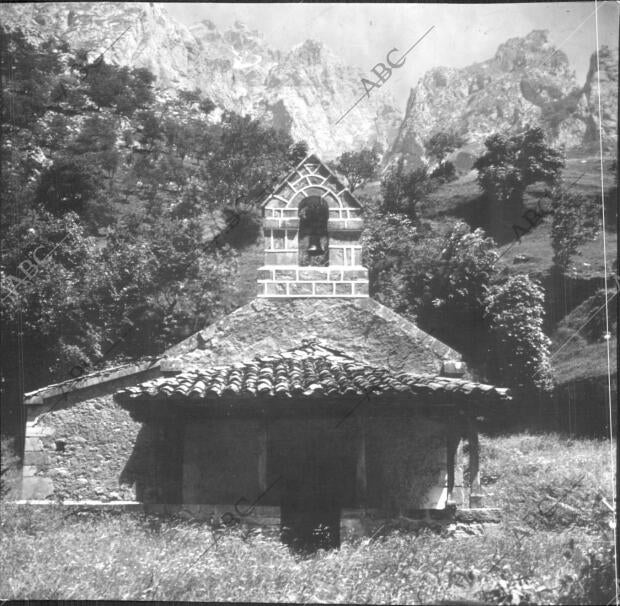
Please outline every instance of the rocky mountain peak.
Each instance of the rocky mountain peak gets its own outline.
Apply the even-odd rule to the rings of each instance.
[[[551,44],[547,30],[535,30],[521,38],[512,38],[501,44],[492,59],[459,69],[438,67],[428,71],[411,92],[403,123],[389,155],[390,159],[404,155],[414,166],[426,161],[422,144],[438,131],[455,131],[467,138],[467,145],[453,156],[462,168],[466,168],[483,149],[484,140],[493,132],[520,132],[528,125],[540,125],[554,144],[569,148],[583,146],[592,142],[598,118],[591,91],[595,89],[596,62],[592,63],[585,85],[579,86],[565,54]],[[599,53],[601,88],[606,99],[603,126],[605,140],[609,142],[615,133],[617,108],[617,60],[607,48]]]
[[[587,130],[585,136],[585,143],[596,143],[602,138],[603,148],[616,149],[617,143],[618,86],[618,68],[619,62],[618,49],[611,49],[603,45],[598,51],[592,54],[585,84],[582,91],[583,104],[586,108]],[[600,119],[599,116],[599,84],[600,86]]]
[[[338,61],[335,55],[328,50],[322,42],[310,39],[309,39],[291,49],[290,57],[294,58],[308,65],[314,65],[322,63],[326,59],[333,63]]]
[[[549,32],[546,30],[534,30],[524,37],[515,37],[508,40],[499,46],[494,56],[496,63],[505,71],[512,71],[516,69],[521,69],[528,63],[539,62],[542,56],[546,54],[553,53],[554,50],[549,41]],[[564,57],[564,61],[568,63],[567,59],[563,52],[559,54]]]
[[[189,26],[188,28],[192,35],[198,40],[205,38],[207,39],[215,35],[216,38],[222,38],[221,33],[217,29],[216,25],[212,21],[205,19],[200,21]]]

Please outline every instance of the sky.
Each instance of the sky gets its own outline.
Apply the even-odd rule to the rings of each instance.
[[[409,54],[404,65],[394,71],[384,87],[388,87],[400,107],[404,109],[410,90],[428,69],[439,66],[458,68],[491,58],[500,44],[512,37],[521,37],[536,29],[549,29],[551,43],[566,53],[580,85],[584,83],[591,55],[597,46],[595,11],[598,18],[598,44],[618,47],[618,25],[620,1],[602,2],[566,2],[491,4],[462,4],[298,3],[162,3],[173,17],[188,26],[203,19],[210,19],[221,30],[229,28],[237,20],[263,33],[270,46],[285,51],[309,38],[321,41],[350,65],[359,67],[373,79],[371,69],[379,62],[386,63],[386,55],[394,47],[403,52],[411,46],[430,28],[435,27]],[[400,57],[400,53],[392,53],[393,60]]]

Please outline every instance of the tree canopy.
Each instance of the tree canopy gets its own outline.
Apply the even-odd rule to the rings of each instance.
[[[444,131],[439,131],[433,135],[424,143],[424,147],[427,154],[436,160],[441,165],[444,161],[446,156],[464,145],[466,142],[465,138],[461,135],[453,131],[446,132]]]
[[[363,238],[365,263],[369,269],[371,296],[416,322],[421,328],[462,353],[470,364],[484,373],[487,380],[525,390],[547,389],[550,384],[547,341],[540,324],[544,311],[540,288],[525,276],[508,282],[497,265],[498,253],[495,243],[480,229],[473,230],[464,222],[452,222],[440,230],[423,221],[413,222],[407,214],[385,211],[385,202],[375,206],[370,205],[366,212],[366,226]],[[515,291],[521,286],[525,289],[522,295]]]
[[[350,152],[345,152],[339,156],[331,166],[336,172],[344,177],[348,188],[352,193],[357,189],[364,186],[366,183],[376,177],[379,163],[380,151],[380,147],[376,145],[371,148],[365,148],[358,151]]]
[[[157,97],[153,78],[149,71],[109,65],[102,58],[89,64],[84,53],[50,42],[35,47],[20,34],[2,31],[2,129],[0,186],[3,192],[1,238],[2,250],[2,367],[4,395],[3,421],[13,422],[20,391],[71,378],[71,368],[91,370],[129,358],[156,354],[233,309],[237,302],[238,249],[256,238],[256,196],[285,175],[307,152],[307,145],[246,116],[225,112],[220,121],[208,119],[215,105],[199,91],[181,91],[178,96]]]
[[[418,207],[430,190],[432,185],[428,177],[426,168],[422,167],[411,170],[406,165],[404,159],[400,159],[388,169],[381,183],[381,200],[380,205],[383,213],[397,213],[405,215],[416,223],[418,216]]]
[[[563,154],[546,143],[543,130],[537,127],[528,129],[523,133],[512,135],[494,134],[485,141],[487,151],[475,161],[474,167],[478,172],[478,183],[492,203],[522,205],[525,189],[530,185],[537,182],[544,182],[551,185],[556,181],[564,164]]]
[[[578,247],[596,236],[600,230],[601,216],[601,205],[597,201],[565,188],[560,185],[551,190],[551,211],[552,216],[551,233],[551,240],[553,251],[553,264],[563,272],[566,272],[569,267],[571,259],[577,254]]]

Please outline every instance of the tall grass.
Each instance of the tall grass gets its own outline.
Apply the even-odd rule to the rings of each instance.
[[[425,604],[446,600],[479,599],[496,603],[591,603],[613,594],[613,582],[607,569],[592,563],[592,554],[604,555],[610,544],[609,520],[602,515],[588,525],[584,519],[558,516],[549,525],[526,515],[536,507],[534,498],[589,469],[588,482],[570,502],[573,508],[592,506],[591,490],[606,490],[597,473],[605,474],[605,444],[592,441],[567,442],[555,436],[517,436],[484,439],[488,491],[493,486],[495,502],[507,510],[504,523],[481,534],[391,531],[388,535],[345,541],[339,550],[318,552],[304,557],[291,553],[276,537],[257,529],[217,528],[186,521],[122,514],[70,514],[53,505],[47,512],[19,509],[4,503],[0,528],[0,598],[43,599],[121,599],[215,601],[267,601]]]

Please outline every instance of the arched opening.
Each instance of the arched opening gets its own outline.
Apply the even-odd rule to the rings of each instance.
[[[310,196],[301,201],[299,208],[299,266],[325,266],[329,265],[328,232],[327,228],[329,215],[329,208],[327,202],[318,196]]]

